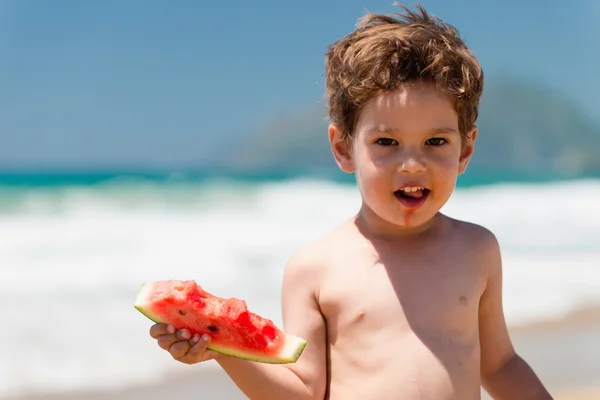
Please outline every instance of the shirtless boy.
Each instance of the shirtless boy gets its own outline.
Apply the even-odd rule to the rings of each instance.
[[[355,175],[363,203],[358,213],[325,237],[297,251],[286,265],[282,291],[284,331],[305,338],[308,343],[297,363],[284,365],[261,364],[225,356],[206,350],[206,340],[158,323],[151,328],[150,335],[178,361],[189,364],[214,359],[250,399],[305,400],[401,399],[479,400],[481,384],[494,398],[503,400],[552,399],[528,364],[515,353],[508,334],[502,307],[502,275],[500,249],[494,235],[483,227],[449,218],[439,212],[454,190],[457,176],[464,172],[474,149],[478,103],[483,87],[483,72],[453,27],[433,18],[421,8],[399,17],[367,14],[354,32],[331,46],[326,59],[327,87],[331,124],[328,131],[333,155],[341,170]]]

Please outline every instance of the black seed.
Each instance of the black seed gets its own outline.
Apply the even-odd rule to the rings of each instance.
[[[217,331],[217,328],[215,326],[211,325],[209,325],[208,328],[211,332],[213,332]]]
[[[181,315],[185,315],[186,313],[186,312],[182,310],[178,310],[179,314]]]

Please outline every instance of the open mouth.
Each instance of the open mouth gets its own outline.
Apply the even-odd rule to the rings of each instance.
[[[426,188],[420,187],[406,187],[398,190],[394,192],[395,197],[402,203],[405,207],[413,209],[418,208],[424,204],[430,194],[430,190]]]

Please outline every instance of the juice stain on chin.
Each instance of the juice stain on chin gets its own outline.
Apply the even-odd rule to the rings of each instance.
[[[416,210],[409,209],[405,211],[404,218],[404,224],[405,226],[409,226],[411,218],[415,211]]]

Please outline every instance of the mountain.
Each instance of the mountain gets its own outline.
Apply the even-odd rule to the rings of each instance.
[[[473,157],[473,167],[489,170],[507,169],[535,173],[545,171],[555,174],[569,176],[600,172],[600,158],[596,155],[600,149],[600,126],[584,113],[570,100],[547,87],[539,86],[514,78],[504,78],[492,81],[486,88],[482,100],[478,124],[480,132],[478,136],[476,153]]]
[[[600,127],[571,101],[552,88],[511,77],[502,77],[488,81],[482,97],[478,122],[479,131],[475,154],[469,168],[483,171],[554,175],[568,177],[600,172]],[[237,171],[266,171],[279,170],[334,173],[337,168],[332,157],[327,137],[327,118],[325,108],[312,108],[272,119],[242,137],[243,142],[233,150],[230,145],[214,153],[220,157],[213,157],[210,161],[212,165],[224,166]]]

